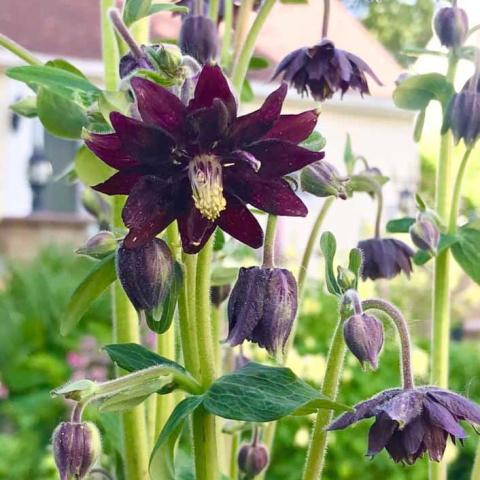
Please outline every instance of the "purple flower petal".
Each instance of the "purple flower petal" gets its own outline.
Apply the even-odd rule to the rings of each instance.
[[[244,116],[238,117],[232,127],[231,134],[231,139],[238,148],[249,144],[263,137],[275,124],[279,119],[282,107],[288,88],[286,83],[282,83],[282,85],[268,96],[262,106],[257,110]]]
[[[209,107],[212,105],[215,98],[220,99],[226,106],[232,119],[236,116],[237,108],[237,104],[234,96],[231,90],[227,79],[218,65],[210,65],[206,64],[203,68],[199,76],[195,90],[194,97],[190,102],[188,108],[191,111],[201,108]]]
[[[318,120],[319,112],[316,108],[313,110],[307,111],[294,115],[281,115],[274,125],[263,138],[268,139],[279,139],[297,144],[307,139],[314,130]]]
[[[98,157],[108,165],[118,170],[139,165],[139,163],[126,152],[123,147],[119,137],[116,133],[106,134],[101,134],[90,132],[88,132],[85,143],[90,150]]]
[[[380,409],[386,413],[393,420],[398,422],[401,430],[409,423],[422,414],[424,399],[424,394],[417,390],[406,390],[401,393],[382,405]]]
[[[382,412],[376,418],[375,422],[369,430],[368,445],[368,449],[367,456],[374,456],[380,452],[386,445],[394,433],[398,426],[396,422],[391,420],[388,415]]]
[[[194,205],[192,200],[190,199],[188,207],[185,210],[177,219],[184,252],[188,254],[193,254],[197,253],[201,250],[212,234],[216,227],[217,223],[210,221],[201,215],[199,211]]]
[[[418,418],[409,423],[401,432],[402,440],[406,451],[409,457],[411,457],[414,461],[418,458],[417,454],[420,448],[425,434],[426,428],[425,422],[422,417],[418,417]]]
[[[308,211],[305,205],[293,191],[287,181],[280,178],[272,178],[268,179],[260,176],[252,171],[251,168],[245,165],[239,166],[228,171],[228,189],[244,201],[261,210],[275,215],[296,216],[306,216]]]
[[[308,165],[324,158],[324,152],[315,152],[296,145],[292,143],[274,139],[262,140],[249,146],[246,150],[255,156],[262,164],[258,174],[269,178],[273,176],[280,177],[301,169]]]
[[[446,446],[448,435],[443,429],[433,426],[429,426],[426,431],[423,441],[428,452],[431,460],[438,462],[442,459]]]
[[[433,397],[436,401],[442,405],[454,415],[459,418],[470,422],[474,424],[480,425],[480,408],[477,404],[458,394],[445,390],[435,388],[433,389],[429,389],[428,396]]]
[[[462,439],[467,437],[467,436],[463,428],[459,425],[457,421],[445,407],[433,400],[426,398],[424,406],[428,414],[428,418],[431,423],[437,427],[441,428],[453,436]]]
[[[185,107],[178,97],[173,94],[163,87],[151,81],[138,77],[131,79],[131,84],[135,93],[139,112],[144,122],[156,125],[174,136],[181,133],[185,114]]]
[[[145,174],[145,170],[140,167],[133,167],[133,168],[121,170],[104,182],[91,187],[97,191],[109,195],[128,195],[134,186]]]
[[[397,430],[392,436],[386,446],[386,450],[387,450],[393,460],[397,463],[405,461],[408,459],[408,455],[406,451],[405,447],[402,441],[402,431]]]
[[[263,242],[263,231],[254,215],[248,209],[239,199],[232,195],[226,195],[227,204],[226,209],[221,215],[218,222],[219,227],[231,236],[253,248],[258,248],[262,246]]]
[[[169,157],[174,142],[172,137],[167,133],[159,128],[148,125],[138,120],[123,115],[117,112],[111,112],[110,119],[114,128],[117,133],[126,152],[141,163],[159,169],[169,165],[171,161]]]

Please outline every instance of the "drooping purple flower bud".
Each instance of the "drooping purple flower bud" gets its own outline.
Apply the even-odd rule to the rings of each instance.
[[[480,82],[478,73],[467,82],[459,93],[455,94],[450,102],[445,118],[442,133],[451,128],[456,144],[463,140],[467,146],[471,146],[477,141],[480,136]]]
[[[440,239],[440,232],[437,225],[431,217],[424,214],[420,214],[414,224],[411,225],[409,231],[412,242],[420,249],[430,252],[435,255],[437,250]]]
[[[382,85],[382,83],[371,69],[362,59],[347,51],[336,48],[333,42],[324,38],[319,44],[309,48],[303,48],[293,51],[284,58],[277,67],[274,73],[273,78],[283,75],[283,80],[289,83],[302,95],[309,93],[316,101],[323,101],[332,97],[335,92],[341,92],[342,96],[350,89],[358,91],[361,95],[370,93],[366,76],[368,74],[377,84]]]
[[[358,247],[362,252],[363,259],[362,268],[362,276],[363,280],[369,279],[374,280],[381,278],[388,279],[392,278],[402,272],[409,276],[412,270],[412,264],[411,259],[415,252],[407,245],[403,242],[395,239],[387,238],[373,238],[358,242]]]
[[[323,160],[322,161],[316,162],[304,168],[301,172],[301,177],[300,175],[302,189],[307,192],[318,197],[323,197],[334,196],[343,199],[347,199],[347,195],[345,185],[349,180],[349,177],[341,177],[335,166]]]
[[[351,316],[344,324],[344,339],[349,349],[358,360],[363,368],[366,362],[375,370],[378,365],[378,356],[383,346],[384,338],[383,324],[374,316],[363,313]]]
[[[169,290],[173,277],[173,260],[170,250],[164,241],[156,238],[141,246],[133,249],[127,248],[122,244],[118,250],[116,264],[118,277],[125,292],[136,309],[150,311],[163,302]]]
[[[140,69],[151,70],[156,70],[152,62],[147,53],[149,48],[156,50],[160,49],[162,47],[160,45],[156,45],[148,46],[142,45],[140,48],[143,53],[143,56],[134,55],[131,51],[121,57],[119,65],[119,74],[121,79],[125,78],[131,74],[135,71]]]
[[[101,441],[100,434],[96,426],[90,422],[62,422],[56,429],[53,434],[52,441],[54,458],[60,476],[60,480],[68,480],[72,479],[79,480],[85,478],[100,456],[101,452]]]
[[[82,255],[88,256],[97,259],[101,259],[113,252],[117,246],[117,242],[114,236],[111,232],[107,231],[100,231],[92,237],[88,239],[86,243],[81,247],[77,249],[75,253]]]
[[[179,45],[183,54],[191,56],[203,65],[208,63],[216,58],[218,51],[218,33],[217,28],[210,18],[205,16],[188,16],[183,20],[180,34]]]
[[[442,45],[448,48],[457,48],[463,45],[469,30],[469,23],[467,13],[462,9],[455,6],[450,7],[445,7],[440,9],[435,16],[433,24],[435,32],[439,38]]]
[[[265,445],[257,442],[250,444],[244,444],[240,449],[238,455],[238,465],[240,470],[247,475],[252,477],[258,475],[265,469],[268,464],[269,458],[268,451]]]
[[[272,354],[276,353],[279,347],[284,348],[290,333],[297,309],[297,286],[296,281],[292,273],[285,269],[275,268],[251,267],[240,269],[239,276],[230,296],[228,306],[229,332],[227,340],[232,346],[240,345],[245,340],[252,341]]]
[[[375,417],[375,422],[370,429],[368,440],[368,455],[373,457],[385,448],[395,462],[413,464],[426,453],[432,461],[440,462],[443,456],[448,437],[455,443],[457,439],[463,441],[467,435],[459,423],[463,420],[473,425],[480,425],[480,406],[456,393],[433,386],[423,386],[419,388],[386,390],[366,401],[357,404],[353,411],[342,415],[333,421],[328,430],[338,430],[346,428],[363,419]]]
[[[218,308],[228,297],[230,293],[231,289],[231,287],[228,283],[227,285],[213,286],[211,288],[211,298],[212,304]]]

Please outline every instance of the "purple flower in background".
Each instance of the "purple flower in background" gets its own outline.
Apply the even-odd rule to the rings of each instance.
[[[362,269],[362,276],[363,280],[369,279],[374,280],[382,278],[385,279],[391,279],[403,271],[409,277],[412,270],[412,263],[411,259],[415,252],[407,245],[403,242],[395,239],[387,238],[373,238],[366,240],[360,241],[357,247],[361,250],[363,258]]]
[[[212,61],[217,57],[218,49],[218,34],[216,26],[208,16],[189,16],[183,21],[180,33],[179,44],[182,54],[191,56],[201,64],[205,64]]]
[[[90,336],[86,336],[81,340],[78,351],[72,351],[67,354],[67,362],[73,370],[72,380],[77,380],[85,378],[101,382],[107,379],[109,361],[107,355],[101,351],[98,343],[94,337]]]
[[[272,354],[276,353],[279,347],[284,348],[289,336],[297,310],[297,284],[293,275],[289,270],[278,268],[251,267],[240,269],[239,276],[230,296],[228,306],[229,333],[227,340],[231,346],[239,345],[248,340],[257,344]]]
[[[310,48],[303,48],[293,51],[282,60],[275,70],[273,78],[283,75],[283,80],[289,82],[301,95],[310,94],[316,101],[323,101],[332,97],[334,93],[340,91],[343,96],[349,89],[358,91],[361,95],[370,94],[366,74],[368,74],[377,84],[382,85],[381,81],[363,60],[350,52],[335,48],[334,43],[327,39],[323,39],[320,43]]]
[[[387,390],[368,400],[356,405],[353,412],[344,413],[329,426],[328,430],[337,430],[346,428],[363,419],[375,417],[375,422],[370,429],[368,443],[368,455],[373,457],[385,448],[395,462],[412,464],[426,453],[432,461],[440,461],[444,453],[448,436],[453,442],[457,440],[463,441],[467,435],[458,422],[466,421],[473,425],[480,425],[480,407],[476,404],[458,394],[432,386],[426,386],[407,390],[397,389]]]
[[[435,16],[433,24],[435,32],[439,38],[442,45],[446,46],[448,48],[458,48],[463,44],[467,36],[469,29],[469,23],[467,13],[462,9],[455,6],[441,8]]]
[[[263,231],[246,203],[273,215],[305,216],[308,210],[282,177],[323,158],[324,153],[311,151],[297,145],[310,135],[317,122],[318,112],[314,110],[292,115],[280,115],[287,88],[284,84],[271,94],[257,111],[238,117],[236,100],[220,67],[206,64],[200,73],[193,97],[187,106],[168,90],[150,81],[134,77],[131,82],[141,119],[130,118],[114,111],[110,117],[115,132],[107,134],[88,132],[85,139],[87,146],[106,163],[120,171],[94,189],[109,195],[129,195],[121,216],[129,230],[123,244],[127,248],[138,248],[151,240],[176,219],[178,223],[184,251],[191,254],[199,252],[217,227],[255,249],[263,244]]]

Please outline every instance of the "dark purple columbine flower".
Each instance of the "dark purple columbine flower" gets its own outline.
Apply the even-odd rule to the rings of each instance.
[[[360,403],[355,406],[354,411],[342,415],[329,426],[328,430],[337,430],[346,428],[363,419],[375,417],[375,422],[370,429],[368,444],[368,455],[373,457],[385,448],[395,462],[411,464],[427,452],[432,461],[441,461],[448,437],[454,442],[458,439],[462,441],[466,438],[466,434],[458,421],[466,421],[474,425],[480,425],[480,407],[466,398],[450,391],[431,386],[425,386],[407,390],[397,389],[387,390],[366,401]]]
[[[343,96],[349,89],[358,91],[361,95],[370,93],[366,76],[367,73],[377,84],[382,85],[382,83],[368,65],[360,58],[349,52],[335,48],[334,43],[327,39],[323,39],[320,43],[310,48],[303,48],[293,51],[282,60],[274,72],[273,79],[283,73],[283,80],[289,82],[301,95],[310,94],[315,100],[323,101],[332,97],[339,90]]]
[[[359,361],[363,367],[366,362],[371,365],[372,369],[376,369],[378,365],[378,357],[383,346],[384,338],[383,324],[373,315],[364,313],[351,316],[344,324],[344,339],[349,349]]]
[[[189,13],[186,15],[191,15],[196,14],[195,9],[195,0],[181,0],[176,3],[177,6],[183,6],[189,8]],[[219,0],[219,11],[218,20],[221,21],[223,20],[225,13],[225,0]],[[209,9],[210,0],[204,0],[203,5],[203,15],[208,15]],[[241,0],[234,0],[233,3],[234,13],[235,17],[241,4]],[[253,8],[254,10],[258,10],[262,2],[261,0],[255,0]],[[173,14],[176,15],[176,13]]]
[[[101,450],[101,444],[100,435],[95,425],[90,422],[62,422],[53,433],[52,442],[54,458],[60,476],[60,480],[68,480],[73,479],[80,480],[86,477],[89,472],[100,456]]]
[[[265,445],[257,442],[253,442],[255,443],[242,445],[239,451],[237,460],[240,471],[244,473],[249,477],[246,478],[252,478],[258,475],[267,467],[269,460],[269,456],[268,451]]]
[[[290,271],[279,268],[250,267],[240,269],[239,276],[230,296],[228,304],[229,333],[227,340],[233,347],[247,340],[252,341],[272,354],[276,353],[279,347],[284,348],[289,336],[297,310],[297,286],[294,276]]]
[[[310,135],[316,125],[318,114],[316,110],[308,111],[295,115],[280,115],[287,88],[285,83],[267,97],[260,110],[238,117],[236,100],[219,66],[206,64],[199,76],[194,95],[187,106],[168,90],[150,81],[134,77],[131,82],[141,119],[129,118],[115,111],[109,116],[115,133],[103,134],[90,132],[85,135],[86,145],[107,164],[119,170],[113,177],[93,188],[108,195],[129,195],[121,217],[130,230],[123,243],[126,248],[140,247],[155,237],[173,221],[177,219],[184,251],[191,254],[199,252],[217,227],[255,249],[263,244],[263,231],[246,204],[275,215],[305,216],[308,210],[282,177],[323,158],[324,152],[313,152],[297,145]]]
[[[217,57],[218,49],[218,34],[216,26],[208,16],[188,16],[183,20],[180,33],[179,44],[181,50],[184,55],[189,55],[203,65],[212,61]]]
[[[369,279],[374,280],[381,278],[390,279],[403,272],[409,277],[412,270],[412,264],[411,259],[415,252],[407,245],[403,242],[395,239],[387,238],[373,238],[366,240],[360,241],[357,247],[361,250],[363,258],[362,269],[362,276],[363,280]]]
[[[446,46],[448,48],[458,48],[463,44],[467,36],[469,28],[469,23],[467,13],[462,9],[455,6],[441,8],[435,15],[433,24],[435,32],[439,38],[442,45]]]

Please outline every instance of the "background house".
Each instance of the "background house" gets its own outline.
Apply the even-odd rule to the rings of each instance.
[[[383,88],[371,83],[372,95],[363,99],[356,95],[345,95],[344,99],[336,98],[323,105],[318,129],[328,138],[326,153],[328,160],[342,169],[343,151],[347,133],[351,134],[355,152],[364,155],[372,165],[377,166],[392,179],[386,190],[385,209],[387,216],[393,216],[406,196],[410,198],[418,177],[418,162],[416,148],[411,137],[412,115],[395,108],[391,100],[395,79],[402,73],[402,69],[391,55],[362,25],[339,0],[333,0],[332,5],[330,37],[338,46],[349,50],[365,59],[384,82]],[[37,170],[49,180],[42,194],[40,210],[57,213],[48,215],[49,221],[78,219],[80,208],[76,188],[68,186],[65,181],[53,182],[53,178],[69,164],[75,149],[75,143],[56,139],[45,135],[37,120],[15,119],[8,109],[8,105],[24,94],[27,89],[4,76],[5,69],[20,62],[6,51],[0,50],[0,217],[25,217],[32,212],[32,177],[32,156],[34,151],[43,153],[43,164]],[[98,22],[99,2],[71,2],[67,0],[50,0],[50,2],[3,0],[0,15],[0,31],[33,51],[41,58],[65,57],[98,82],[103,74],[100,61],[100,34]],[[268,20],[258,46],[258,54],[267,57],[273,66],[292,50],[319,42],[323,0],[311,0],[308,5],[291,5],[277,4]],[[336,231],[342,247],[349,247],[354,244],[365,221],[370,223],[374,214],[372,200],[366,195],[354,202],[336,202],[327,222],[327,227]],[[152,34],[155,39],[170,39],[176,36],[180,20],[167,14],[158,14],[152,20]],[[251,80],[256,96],[254,102],[245,105],[244,109],[251,109],[275,87],[269,81],[271,70],[257,73]],[[288,234],[286,245],[302,240],[309,228],[308,221],[288,219],[284,223],[284,229]],[[315,105],[310,99],[302,98],[291,91],[285,109],[292,112],[311,108]],[[309,197],[306,200],[313,214],[320,207],[322,200]],[[286,34],[292,26],[298,27],[295,36]],[[53,239],[57,236],[47,232],[44,237]]]

